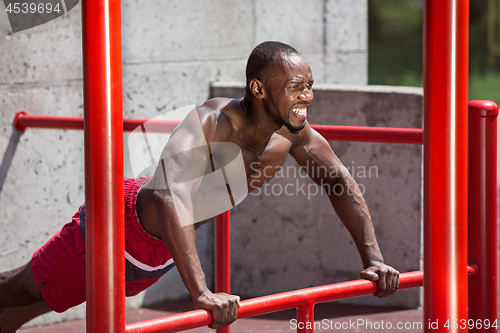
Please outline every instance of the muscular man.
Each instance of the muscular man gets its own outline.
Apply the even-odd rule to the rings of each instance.
[[[125,180],[126,252],[126,295],[133,295],[153,284],[175,264],[192,298],[195,308],[211,310],[213,320],[211,328],[222,328],[236,320],[240,297],[221,293],[213,293],[208,289],[195,246],[195,230],[214,216],[192,211],[199,206],[191,203],[189,197],[199,196],[201,184],[193,185],[193,181],[205,168],[215,171],[217,160],[225,157],[215,151],[217,144],[229,143],[238,148],[244,177],[245,193],[258,189],[271,179],[283,164],[288,154],[292,155],[299,165],[337,171],[311,173],[313,180],[322,186],[342,186],[346,189],[338,195],[329,191],[332,206],[350,233],[360,254],[364,269],[360,277],[378,282],[377,297],[384,297],[393,294],[399,286],[399,272],[385,263],[377,243],[367,206],[356,183],[337,157],[326,140],[308,125],[307,109],[313,98],[313,77],[309,64],[294,48],[280,42],[266,42],[257,46],[249,57],[246,70],[247,84],[245,97],[240,100],[221,98],[212,99],[195,109],[188,117],[198,125],[208,153],[195,141],[199,139],[188,125],[178,127],[172,137],[181,138],[174,150],[182,154],[163,153],[153,178]],[[0,274],[0,333],[13,332],[28,320],[51,310],[62,312],[85,301],[85,205],[82,206],[72,221],[36,252],[28,264],[20,268]],[[232,206],[240,199],[227,181],[230,170],[224,174]],[[195,174],[184,176],[188,169]],[[183,165],[182,158],[189,160]]]

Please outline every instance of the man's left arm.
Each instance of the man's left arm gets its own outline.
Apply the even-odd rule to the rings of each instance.
[[[300,165],[306,167],[311,178],[320,186],[327,186],[331,189],[338,189],[327,191],[330,201],[338,216],[351,235],[356,245],[362,259],[364,270],[360,273],[360,277],[366,279],[377,282],[378,290],[375,296],[384,297],[394,294],[399,285],[399,272],[393,268],[385,264],[377,242],[371,217],[367,205],[357,184],[346,168],[334,153],[327,141],[307,124],[297,137],[297,142],[293,143],[290,153]]]

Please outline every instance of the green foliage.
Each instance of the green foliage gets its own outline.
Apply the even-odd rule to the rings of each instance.
[[[368,0],[369,20],[369,84],[416,86],[422,86],[422,79],[423,61],[422,57],[423,45],[423,0]],[[469,40],[470,50],[469,99],[482,98],[500,102],[500,71],[488,67],[487,48],[487,0],[472,0],[470,4],[470,36]]]
[[[421,85],[422,67],[422,59],[423,1],[399,0],[369,0],[369,84],[402,85],[403,83]]]
[[[478,72],[474,72],[470,73],[469,80],[469,99],[488,99],[500,104],[500,71],[489,71],[484,73]]]

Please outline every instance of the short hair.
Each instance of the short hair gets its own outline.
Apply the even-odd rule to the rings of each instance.
[[[284,43],[276,41],[266,41],[256,46],[251,53],[248,59],[246,67],[246,80],[247,78],[246,86],[248,90],[249,84],[252,79],[261,79],[263,74],[266,69],[275,65],[275,59],[278,54],[290,55],[293,54],[299,54],[299,52],[294,48]]]

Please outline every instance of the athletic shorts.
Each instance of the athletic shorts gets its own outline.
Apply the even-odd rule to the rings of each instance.
[[[33,254],[31,264],[32,271],[37,285],[45,284],[42,288],[42,296],[53,311],[62,312],[84,302],[86,297],[85,244],[85,203],[73,217],[71,222],[64,225],[62,229]],[[125,264],[126,296],[133,296],[144,290],[153,284],[163,275],[175,265],[172,258],[163,241],[146,233],[139,220],[136,213],[136,202],[139,188],[151,178],[149,177],[134,179],[126,179],[124,192],[125,202]]]

